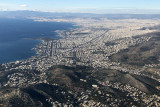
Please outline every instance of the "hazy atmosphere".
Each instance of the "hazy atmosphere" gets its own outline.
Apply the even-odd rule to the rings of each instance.
[[[160,0],[0,0],[0,107],[160,107],[160,6]]]
[[[29,10],[40,11],[59,12],[69,12],[94,13],[121,13],[146,14],[155,14],[160,13],[160,6],[159,8],[160,1],[158,0],[44,0],[46,1],[42,0],[0,0],[0,10],[5,11],[10,10],[8,11],[19,10]]]

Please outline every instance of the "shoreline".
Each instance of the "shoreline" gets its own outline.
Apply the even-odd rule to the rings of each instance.
[[[58,30],[66,30],[74,27],[72,23],[60,22],[49,22],[51,23],[45,22],[37,22],[32,19],[19,20],[20,19],[2,19],[6,21],[2,21],[1,26],[5,25],[7,27],[4,27],[2,33],[1,31],[1,35],[0,40],[2,41],[0,45],[0,52],[1,50],[0,59],[0,63],[2,64],[7,63],[14,62],[17,60],[23,60],[32,57],[33,55],[37,55],[33,52],[32,48],[35,48],[39,43],[39,39],[40,41],[43,39],[48,40],[60,38],[57,36],[55,31]],[[37,41],[35,42],[34,40],[38,40],[38,43]],[[30,26],[31,25],[33,26]],[[12,27],[13,26],[15,27]]]
[[[43,38],[23,38],[21,39],[32,40],[39,42],[36,44],[35,43],[35,47],[34,45],[30,50],[30,51],[34,51],[34,55],[31,55],[30,57],[18,60],[11,61],[7,62],[0,63],[1,65],[4,64],[9,64],[13,63],[20,62],[27,60],[33,57],[36,57],[38,54],[35,49],[36,49],[36,47],[42,43],[44,41],[58,40],[62,38],[58,38],[56,37],[55,39],[53,38],[54,39],[47,37]]]

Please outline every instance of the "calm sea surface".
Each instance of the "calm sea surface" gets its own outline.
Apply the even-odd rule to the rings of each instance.
[[[0,19],[0,63],[4,63],[17,60],[26,59],[34,55],[36,55],[35,54],[34,50],[30,50],[37,44],[41,42],[33,39],[43,38],[47,37],[48,38],[58,38],[55,32],[53,31],[58,30],[66,30],[71,28],[75,26],[74,25],[70,23],[54,22],[37,22],[30,20],[11,19]]]

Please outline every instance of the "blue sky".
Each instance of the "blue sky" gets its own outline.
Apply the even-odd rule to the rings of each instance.
[[[160,0],[0,0],[0,10],[31,10],[44,11],[63,12],[77,12],[101,13],[160,13]]]

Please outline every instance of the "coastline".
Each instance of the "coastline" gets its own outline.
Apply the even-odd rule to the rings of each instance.
[[[36,53],[35,51],[34,53],[32,48],[34,48],[40,43],[41,43],[42,38],[44,40],[49,40],[62,38],[54,31],[59,30],[66,30],[74,27],[72,23],[62,22],[49,22],[51,23],[45,22],[36,22],[35,20],[27,19],[24,21],[25,20],[11,19],[2,19],[6,21],[0,21],[2,22],[0,26],[3,26],[3,25],[7,26],[6,28],[4,27],[3,28],[1,31],[0,40],[2,41],[0,45],[0,52],[1,50],[0,57],[0,64],[8,63],[12,62],[12,63],[18,60],[25,60],[37,54]],[[16,27],[11,27],[11,26],[15,26]],[[29,25],[32,24],[32,26]],[[6,32],[7,31],[9,32]],[[6,36],[3,36],[4,35]]]
[[[36,52],[36,47],[42,43],[44,41],[48,41],[55,40],[53,41],[58,40],[64,37],[58,36],[58,34],[56,34],[56,38],[51,38],[47,37],[41,38],[22,38],[28,40],[33,40],[39,42],[35,44],[30,50],[35,52],[32,52],[35,54],[33,55],[32,55],[27,58],[22,59],[18,60],[19,59],[12,61],[0,63],[1,64],[6,64],[17,63],[18,61],[18,63],[22,62],[26,60],[28,60],[33,57],[35,57],[39,54]]]

